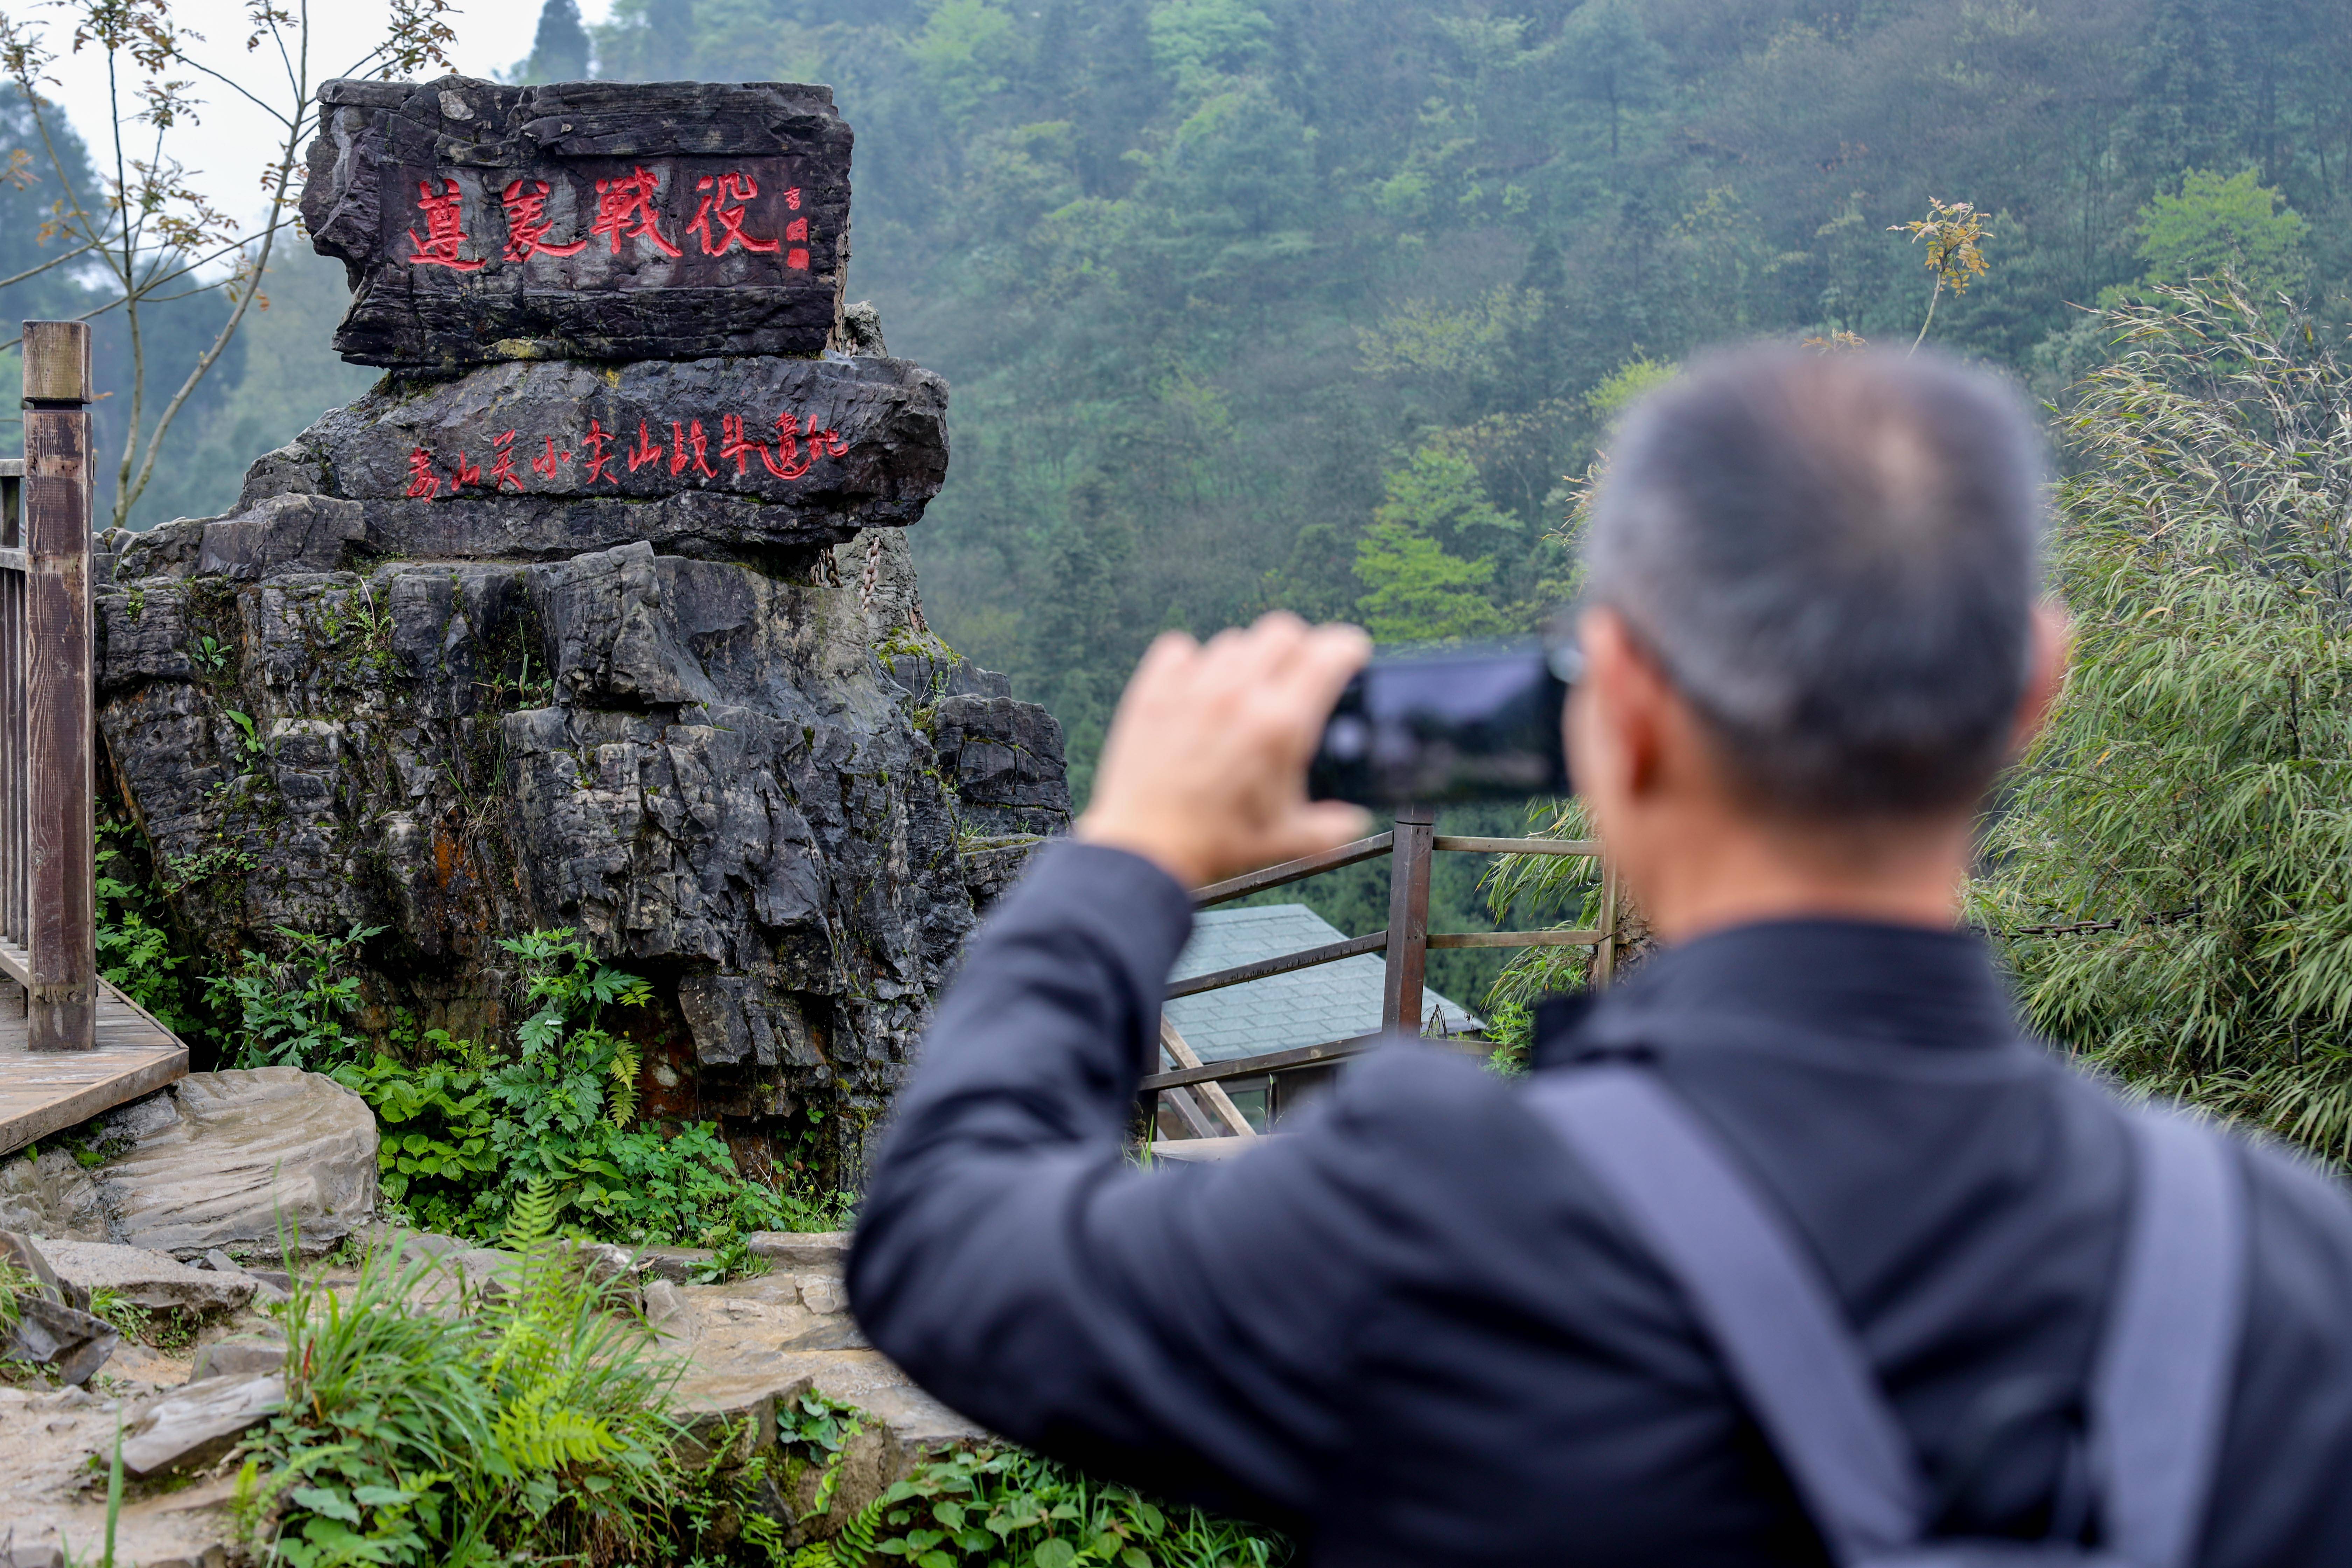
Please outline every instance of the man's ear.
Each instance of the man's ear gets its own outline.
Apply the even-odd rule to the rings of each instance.
[[[2071,619],[2063,606],[2051,600],[2035,606],[2032,625],[2032,647],[2026,688],[2021,697],[2011,744],[2011,758],[2021,754],[2040,732],[2064,686],[2070,658],[2072,636]]]
[[[1602,605],[1584,612],[1578,626],[1585,664],[1570,708],[1571,758],[1578,765],[1578,790],[1589,797],[1601,791],[1620,797],[1641,797],[1655,786],[1661,771],[1668,687],[1618,612]],[[1588,768],[1606,776],[1591,776]]]

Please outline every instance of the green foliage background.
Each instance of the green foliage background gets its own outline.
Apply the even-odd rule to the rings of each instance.
[[[1978,887],[1978,919],[2001,936],[2030,1016],[2040,1029],[2136,1081],[2265,1125],[2341,1163],[2352,1161],[2352,904],[2342,876],[2352,849],[2352,373],[2343,324],[2271,308],[2228,286],[2169,289],[2114,317],[2122,352],[2086,382],[2064,430],[2082,470],[2063,486],[2059,581],[2076,620],[2075,666],[2047,731],[2023,763],[1985,847],[1991,872]]]
[[[828,81],[858,135],[853,295],[877,302],[892,349],[950,376],[956,458],[947,488],[914,537],[932,625],[1063,720],[1081,801],[1114,696],[1147,639],[1164,626],[1207,632],[1274,605],[1363,620],[1391,639],[1528,630],[1564,593],[1566,492],[1631,395],[1708,342],[1757,334],[1908,341],[1929,294],[1920,248],[1890,229],[1942,197],[1990,213],[1988,278],[1938,305],[1932,339],[2003,367],[2053,402],[2108,352],[2092,308],[2228,264],[2253,288],[2340,299],[2352,265],[2352,0],[623,0],[583,35],[571,0],[550,0],[514,76]],[[226,507],[245,463],[369,380],[327,347],[344,295],[338,269],[294,247],[271,272],[271,308],[207,387],[141,521]],[[44,190],[0,185],[0,264],[36,258]],[[1297,892],[1351,934],[1378,924],[1377,899],[1335,877]],[[1440,988],[1475,1002],[1493,956],[1447,952],[1433,966]],[[5,292],[23,315],[67,310],[73,284],[55,274]],[[1472,873],[1440,890],[1441,929],[1486,925]],[[0,113],[0,144],[22,141],[21,118]]]

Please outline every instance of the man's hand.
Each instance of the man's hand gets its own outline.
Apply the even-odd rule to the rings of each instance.
[[[1220,632],[1203,647],[1181,633],[1163,634],[1149,649],[1124,693],[1100,756],[1091,804],[1074,829],[1078,840],[1126,849],[1154,861],[1190,889],[1255,868],[1336,847],[1363,834],[1369,820],[1360,808],[1338,803],[1309,803],[1305,773],[1339,692],[1370,654],[1370,638],[1352,626],[1309,627],[1295,616],[1277,611],[1247,628]]]

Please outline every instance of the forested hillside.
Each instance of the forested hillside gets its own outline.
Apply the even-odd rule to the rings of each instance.
[[[2267,283],[2337,293],[2352,273],[2352,5],[2342,0],[1549,0],[1495,5],[1454,0],[620,0],[611,24],[593,30],[594,69],[608,76],[773,74],[831,82],[860,138],[854,293],[878,302],[892,349],[943,371],[954,384],[954,476],[916,540],[933,621],[953,642],[1053,706],[1069,728],[1080,786],[1110,700],[1142,644],[1160,627],[1215,628],[1272,604],[1362,618],[1389,637],[1526,627],[1559,585],[1562,480],[1584,465],[1615,390],[1706,342],[1756,332],[1911,341],[1929,302],[1922,247],[1890,229],[1942,199],[1989,213],[1983,279],[1939,303],[1931,338],[2011,367],[2050,396],[2099,348],[2080,310],[2108,289],[2235,260]]]

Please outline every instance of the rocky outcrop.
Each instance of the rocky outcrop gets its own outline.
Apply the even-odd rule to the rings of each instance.
[[[904,537],[947,476],[946,384],[886,352],[875,311],[843,306],[852,138],[824,88],[770,83],[502,86],[453,77],[429,83],[329,82],[301,207],[315,245],[346,262],[355,296],[337,346],[394,374],[252,465],[234,512],[107,539],[113,584],[95,597],[99,719],[112,793],[142,836],[181,932],[223,957],[285,947],[280,930],[368,939],[360,1027],[381,1037],[397,1021],[488,1040],[513,1001],[504,940],[564,928],[654,984],[659,1003],[617,1020],[643,1047],[639,1105],[656,1120],[721,1118],[749,1166],[768,1169],[771,1138],[824,1125],[823,1179],[850,1181],[961,939],[1030,841],[1067,826],[1059,727],[929,633]]]
[[[605,1298],[616,1336],[651,1329],[650,1352],[677,1362],[671,1401],[697,1462],[740,1472],[745,1501],[772,1516],[790,1547],[832,1537],[927,1453],[989,1436],[925,1394],[863,1342],[846,1310],[841,1274],[847,1235],[774,1233],[747,1238],[769,1271],[717,1284],[677,1283],[648,1258],[621,1258],[622,1288]],[[102,1474],[120,1430],[125,1470],[134,1478],[173,1478],[163,1486],[133,1487],[117,1522],[118,1561],[190,1566],[237,1561],[235,1444],[281,1405],[287,1394],[287,1321],[247,1308],[201,1328],[193,1345],[175,1334],[173,1350],[125,1343],[108,1363],[100,1392],[0,1386],[0,1544],[31,1561],[53,1562],[63,1548],[89,1562],[109,1527]],[[510,1287],[520,1258],[444,1237],[376,1226],[362,1240],[406,1281],[408,1312],[468,1311]],[[784,1414],[810,1390],[857,1407],[858,1416],[837,1467],[808,1463],[805,1448],[787,1456]],[[94,1276],[93,1254],[124,1254],[129,1248],[60,1249],[57,1272],[29,1247],[16,1254],[51,1293],[44,1307],[68,1312],[65,1299],[87,1296],[67,1275]],[[332,1291],[348,1299],[359,1275],[340,1258],[301,1265],[309,1312],[323,1312]],[[100,1258],[117,1290],[141,1272],[177,1282],[168,1259]],[[114,1331],[94,1321],[105,1343],[84,1353],[83,1378],[115,1347]],[[578,1248],[582,1264],[604,1278],[609,1248]]]
[[[501,938],[564,927],[657,984],[660,1007],[624,1021],[646,1048],[643,1101],[655,1116],[725,1119],[740,1152],[762,1169],[768,1142],[825,1112],[830,1160],[854,1176],[867,1125],[894,1089],[974,908],[959,845],[1057,831],[1068,821],[1056,725],[929,636],[895,524],[917,512],[945,462],[932,377],[889,361],[793,362],[774,375],[815,377],[851,455],[814,489],[722,497],[659,465],[667,495],[493,494],[423,501],[391,493],[394,455],[444,429],[481,429],[574,398],[627,395],[634,376],[699,374],[694,363],[627,367],[617,379],[571,364],[494,365],[451,383],[388,384],[256,464],[240,512],[117,542],[115,583],[97,595],[100,725],[111,780],[189,933],[223,958],[278,945],[277,928],[337,934],[368,927],[365,1026],[385,1028],[397,1014],[473,1038],[495,1033],[512,998]]]

